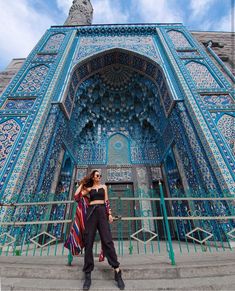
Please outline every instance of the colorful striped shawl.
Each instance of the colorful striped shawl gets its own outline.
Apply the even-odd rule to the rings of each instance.
[[[68,248],[73,256],[79,256],[79,255],[84,247],[84,243],[83,236],[85,228],[85,219],[89,202],[88,198],[86,196],[82,196],[81,191],[75,198],[76,202],[78,203],[76,211],[75,217],[71,226],[70,232],[68,237],[65,243],[64,242],[64,247]]]

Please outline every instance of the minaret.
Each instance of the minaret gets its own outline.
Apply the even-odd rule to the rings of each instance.
[[[93,16],[93,8],[91,3],[90,0],[73,0],[73,3],[71,9],[70,7],[69,15],[64,25],[91,25]]]

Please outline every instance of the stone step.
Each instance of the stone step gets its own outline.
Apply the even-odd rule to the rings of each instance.
[[[169,258],[164,255],[155,254],[143,255],[127,255],[119,258],[123,272],[123,278],[126,284],[126,291],[133,290],[139,291],[148,290],[231,290],[235,290],[235,253],[232,251],[228,252],[202,253],[183,255],[177,255],[176,260],[177,264],[173,267],[170,263]],[[60,291],[64,290],[69,291],[77,291],[82,290],[84,275],[82,271],[83,263],[83,257],[74,258],[72,266],[67,266],[67,256],[48,257],[44,256],[7,256],[0,256],[0,263],[1,291],[23,291]],[[113,272],[106,260],[100,264],[95,256],[95,268],[92,274],[92,286],[90,290],[107,291],[118,290],[113,279]]]
[[[125,283],[126,286],[125,291],[141,291],[145,290],[149,291],[154,290],[201,290],[234,290],[235,282],[235,276],[224,276],[220,277],[191,278],[172,279],[172,280],[167,279],[149,280],[126,280]],[[82,290],[83,280],[46,279],[36,279],[14,278],[6,278],[4,277],[1,279],[2,287],[1,291],[48,291],[78,291]],[[103,291],[112,291],[119,290],[116,285],[116,281],[104,280],[94,280],[93,278],[92,283],[90,290]]]
[[[203,277],[233,275],[235,276],[235,260],[219,260],[215,258],[214,260],[189,262],[180,263],[174,266],[160,260],[158,262],[136,261],[133,257],[132,262],[129,257],[129,265],[125,259],[122,266],[124,279],[129,280],[162,279],[192,278]],[[83,257],[73,262],[72,266],[67,266],[66,257],[60,258],[38,258],[34,257],[28,258],[6,257],[0,259],[0,276],[3,277],[15,278],[54,279],[60,279],[73,280],[74,278],[82,280],[84,274],[82,273],[83,262]],[[92,275],[95,280],[113,280],[113,272],[106,261],[101,263],[98,262],[96,257],[95,268]]]

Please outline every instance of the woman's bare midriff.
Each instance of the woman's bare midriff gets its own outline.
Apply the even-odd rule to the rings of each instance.
[[[99,204],[103,204],[106,202],[103,200],[94,200],[90,202],[89,205]]]

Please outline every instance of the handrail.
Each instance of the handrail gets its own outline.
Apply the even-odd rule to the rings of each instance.
[[[165,202],[166,201],[228,201],[232,200],[231,201],[235,200],[235,196],[233,197],[176,197],[172,198],[168,197],[164,197]],[[75,202],[74,200],[63,200],[65,201],[60,201],[40,202],[36,202],[16,203],[1,203],[0,201],[0,207],[6,207],[25,206],[45,205],[60,204],[71,204]],[[157,201],[161,201],[161,198],[138,197],[111,197],[108,199],[113,200],[136,200]]]
[[[235,219],[235,216],[168,216],[167,219],[170,220],[222,220]],[[24,225],[43,224],[59,224],[68,223],[72,222],[72,218],[68,220],[55,220],[49,221],[51,220],[41,221],[30,221],[26,222],[22,221],[14,222],[0,222],[0,226],[3,225]],[[149,220],[164,220],[163,216],[143,216],[139,217],[137,216],[135,217],[120,217],[121,220],[126,221]]]
[[[205,244],[210,249],[213,243],[217,251],[218,247],[233,249],[230,241],[234,239],[235,227],[234,229],[235,215],[235,211],[233,203],[235,196],[218,197],[218,193],[201,193],[190,192],[184,193],[176,190],[173,197],[165,197],[161,183],[159,181],[159,197],[151,190],[147,192],[138,193],[141,197],[130,197],[127,192],[122,196],[109,195],[110,202],[113,203],[113,214],[115,223],[113,227],[114,232],[118,239],[118,252],[124,254],[124,243],[129,243],[129,253],[133,252],[134,241],[143,243],[143,250],[141,245],[135,246],[137,252],[147,252],[147,243],[153,253],[156,249],[159,253],[162,246],[166,244],[166,251],[172,264],[175,265],[175,240],[181,253],[185,249],[188,253],[191,248],[197,250],[198,241],[203,252]],[[51,251],[56,255],[59,243],[62,243],[61,253],[64,254],[65,250],[64,242],[67,240],[71,223],[73,223],[77,206],[77,201],[68,199],[66,200],[53,201],[50,199],[44,201],[20,202],[12,203],[0,202],[0,209],[8,210],[17,213],[9,218],[0,220],[0,229],[2,229],[2,235],[0,232],[0,254],[20,254],[27,254],[32,250],[34,256],[38,251],[39,246],[40,255],[47,250],[47,256]],[[201,204],[192,208],[193,202]],[[122,205],[127,206],[128,210],[124,209]],[[69,252],[68,258],[72,258]],[[123,240],[128,238],[128,242]],[[218,210],[213,211],[214,207]],[[30,246],[31,242],[35,245]],[[222,195],[226,196],[226,192]],[[188,195],[191,197],[184,197]]]

